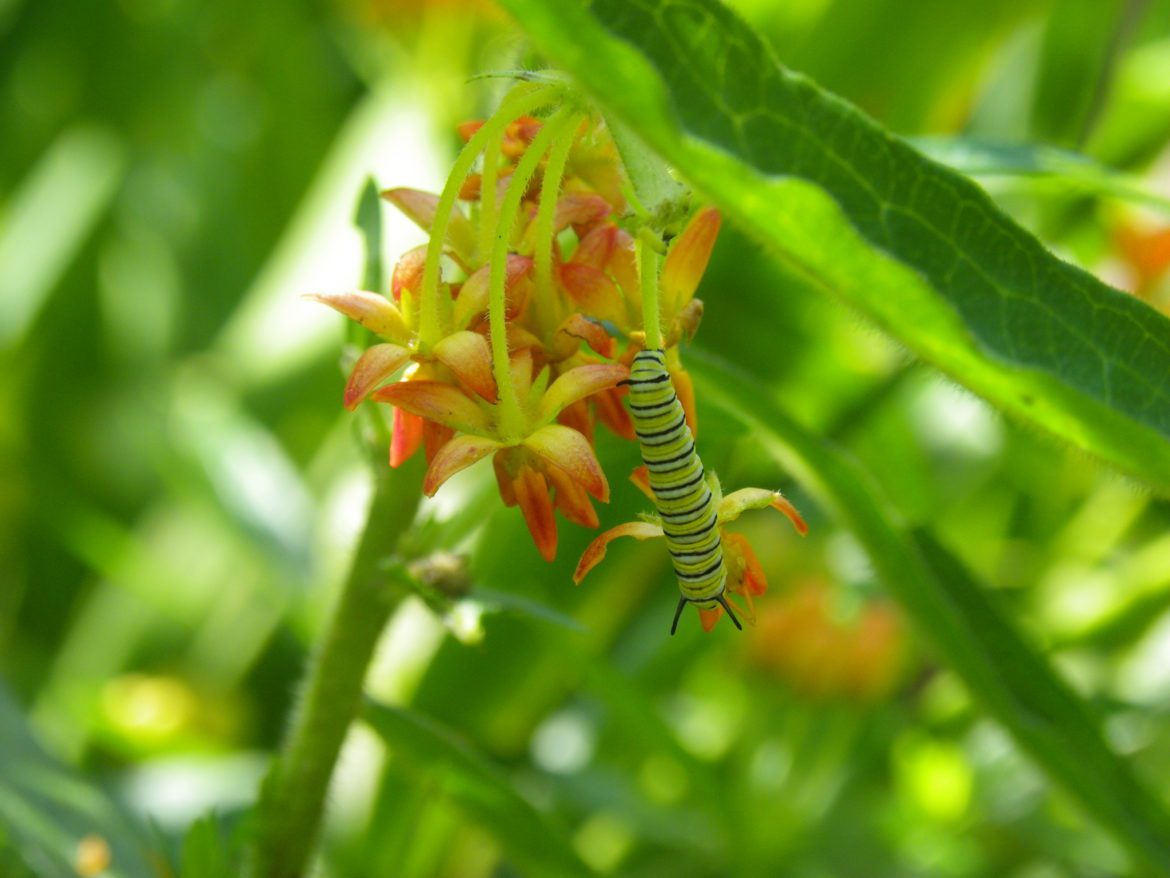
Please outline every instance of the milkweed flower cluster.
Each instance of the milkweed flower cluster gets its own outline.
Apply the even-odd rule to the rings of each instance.
[[[631,363],[650,343],[663,351],[663,364],[692,434],[696,426],[693,388],[679,357],[678,344],[697,330],[703,307],[694,295],[716,240],[721,217],[713,208],[701,209],[676,229],[654,228],[630,190],[615,143],[605,124],[558,85],[525,83],[514,89],[491,118],[459,126],[465,145],[440,195],[400,187],[382,195],[429,234],[428,243],[404,254],[393,270],[389,293],[365,291],[310,296],[361,323],[380,339],[355,362],[344,391],[344,406],[351,410],[367,400],[393,407],[390,466],[398,466],[421,450],[429,461],[422,490],[430,497],[454,474],[490,456],[503,503],[519,508],[540,554],[552,561],[557,549],[556,512],[574,524],[596,529],[600,522],[592,501],[608,502],[610,486],[593,450],[598,425],[625,439],[637,440],[634,421],[624,404]],[[721,541],[729,548],[729,589],[748,598],[763,591],[764,579],[746,541],[721,531],[745,506],[734,493],[720,520]],[[577,578],[596,562],[614,535],[647,535],[616,528],[587,551]],[[719,612],[700,608],[707,629]],[[669,247],[663,244],[663,231],[675,233]]]

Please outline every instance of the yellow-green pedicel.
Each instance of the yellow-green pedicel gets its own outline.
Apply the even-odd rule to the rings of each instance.
[[[727,571],[724,563],[721,536],[717,523],[717,508],[682,407],[666,371],[664,350],[642,350],[634,357],[629,380],[621,382],[629,386],[629,405],[660,518],[681,592],[671,631],[675,632],[682,610],[688,602],[706,610],[722,605],[736,626],[741,627],[724,596]]]

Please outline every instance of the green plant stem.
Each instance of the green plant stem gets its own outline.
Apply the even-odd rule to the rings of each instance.
[[[498,110],[470,139],[457,158],[439,199],[431,228],[423,275],[419,334],[424,350],[439,340],[439,292],[440,264],[447,227],[461,186],[471,170],[477,157],[514,119],[549,103],[555,95],[555,89],[544,86],[521,85],[517,87],[501,104]]]
[[[501,128],[491,140],[485,149],[480,191],[478,251],[482,254],[490,252],[495,233],[495,228],[498,221],[497,198],[499,160],[506,128]]]
[[[572,122],[569,135],[557,140],[551,148],[544,175],[538,211],[534,224],[534,271],[536,295],[532,303],[534,320],[539,334],[543,337],[554,327],[549,326],[548,311],[555,301],[552,277],[552,259],[555,217],[559,193],[568,157],[575,139],[575,130],[580,116]]]
[[[378,476],[366,526],[360,539],[348,577],[327,622],[323,635],[309,663],[302,694],[280,753],[265,782],[258,806],[258,820],[249,873],[252,878],[298,878],[305,874],[317,838],[330,777],[348,727],[358,714],[365,672],[384,624],[407,590],[383,573],[379,564],[394,551],[400,538],[413,521],[421,493],[422,464],[417,458],[397,470],[382,469]]]
[[[643,228],[637,240],[643,316],[643,323],[647,349],[654,350],[662,348],[659,301],[659,256],[655,241],[651,239],[649,230]]]
[[[571,107],[563,107],[545,122],[517,165],[502,203],[490,264],[490,282],[489,319],[493,374],[499,391],[500,419],[499,426],[504,436],[517,439],[524,421],[511,374],[506,331],[506,302],[505,287],[507,256],[520,203],[542,158],[556,138],[564,134],[567,126],[575,118]]]

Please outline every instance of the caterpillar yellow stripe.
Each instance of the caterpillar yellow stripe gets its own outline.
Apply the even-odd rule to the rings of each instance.
[[[660,519],[681,593],[671,628],[671,635],[675,633],[681,613],[688,602],[707,610],[721,605],[738,628],[742,628],[724,595],[727,575],[715,501],[681,405],[666,370],[664,350],[641,350],[633,360],[630,376],[624,383],[629,386],[629,406]]]

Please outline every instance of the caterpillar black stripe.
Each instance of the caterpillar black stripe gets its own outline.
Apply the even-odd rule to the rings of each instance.
[[[680,402],[669,379],[663,349],[640,351],[634,358],[629,379],[622,383],[629,385],[629,405],[659,516],[661,520],[681,594],[671,626],[671,635],[675,633],[681,613],[688,602],[706,610],[722,606],[737,628],[742,628],[724,594],[727,575],[720,532],[717,526],[717,509]]]

